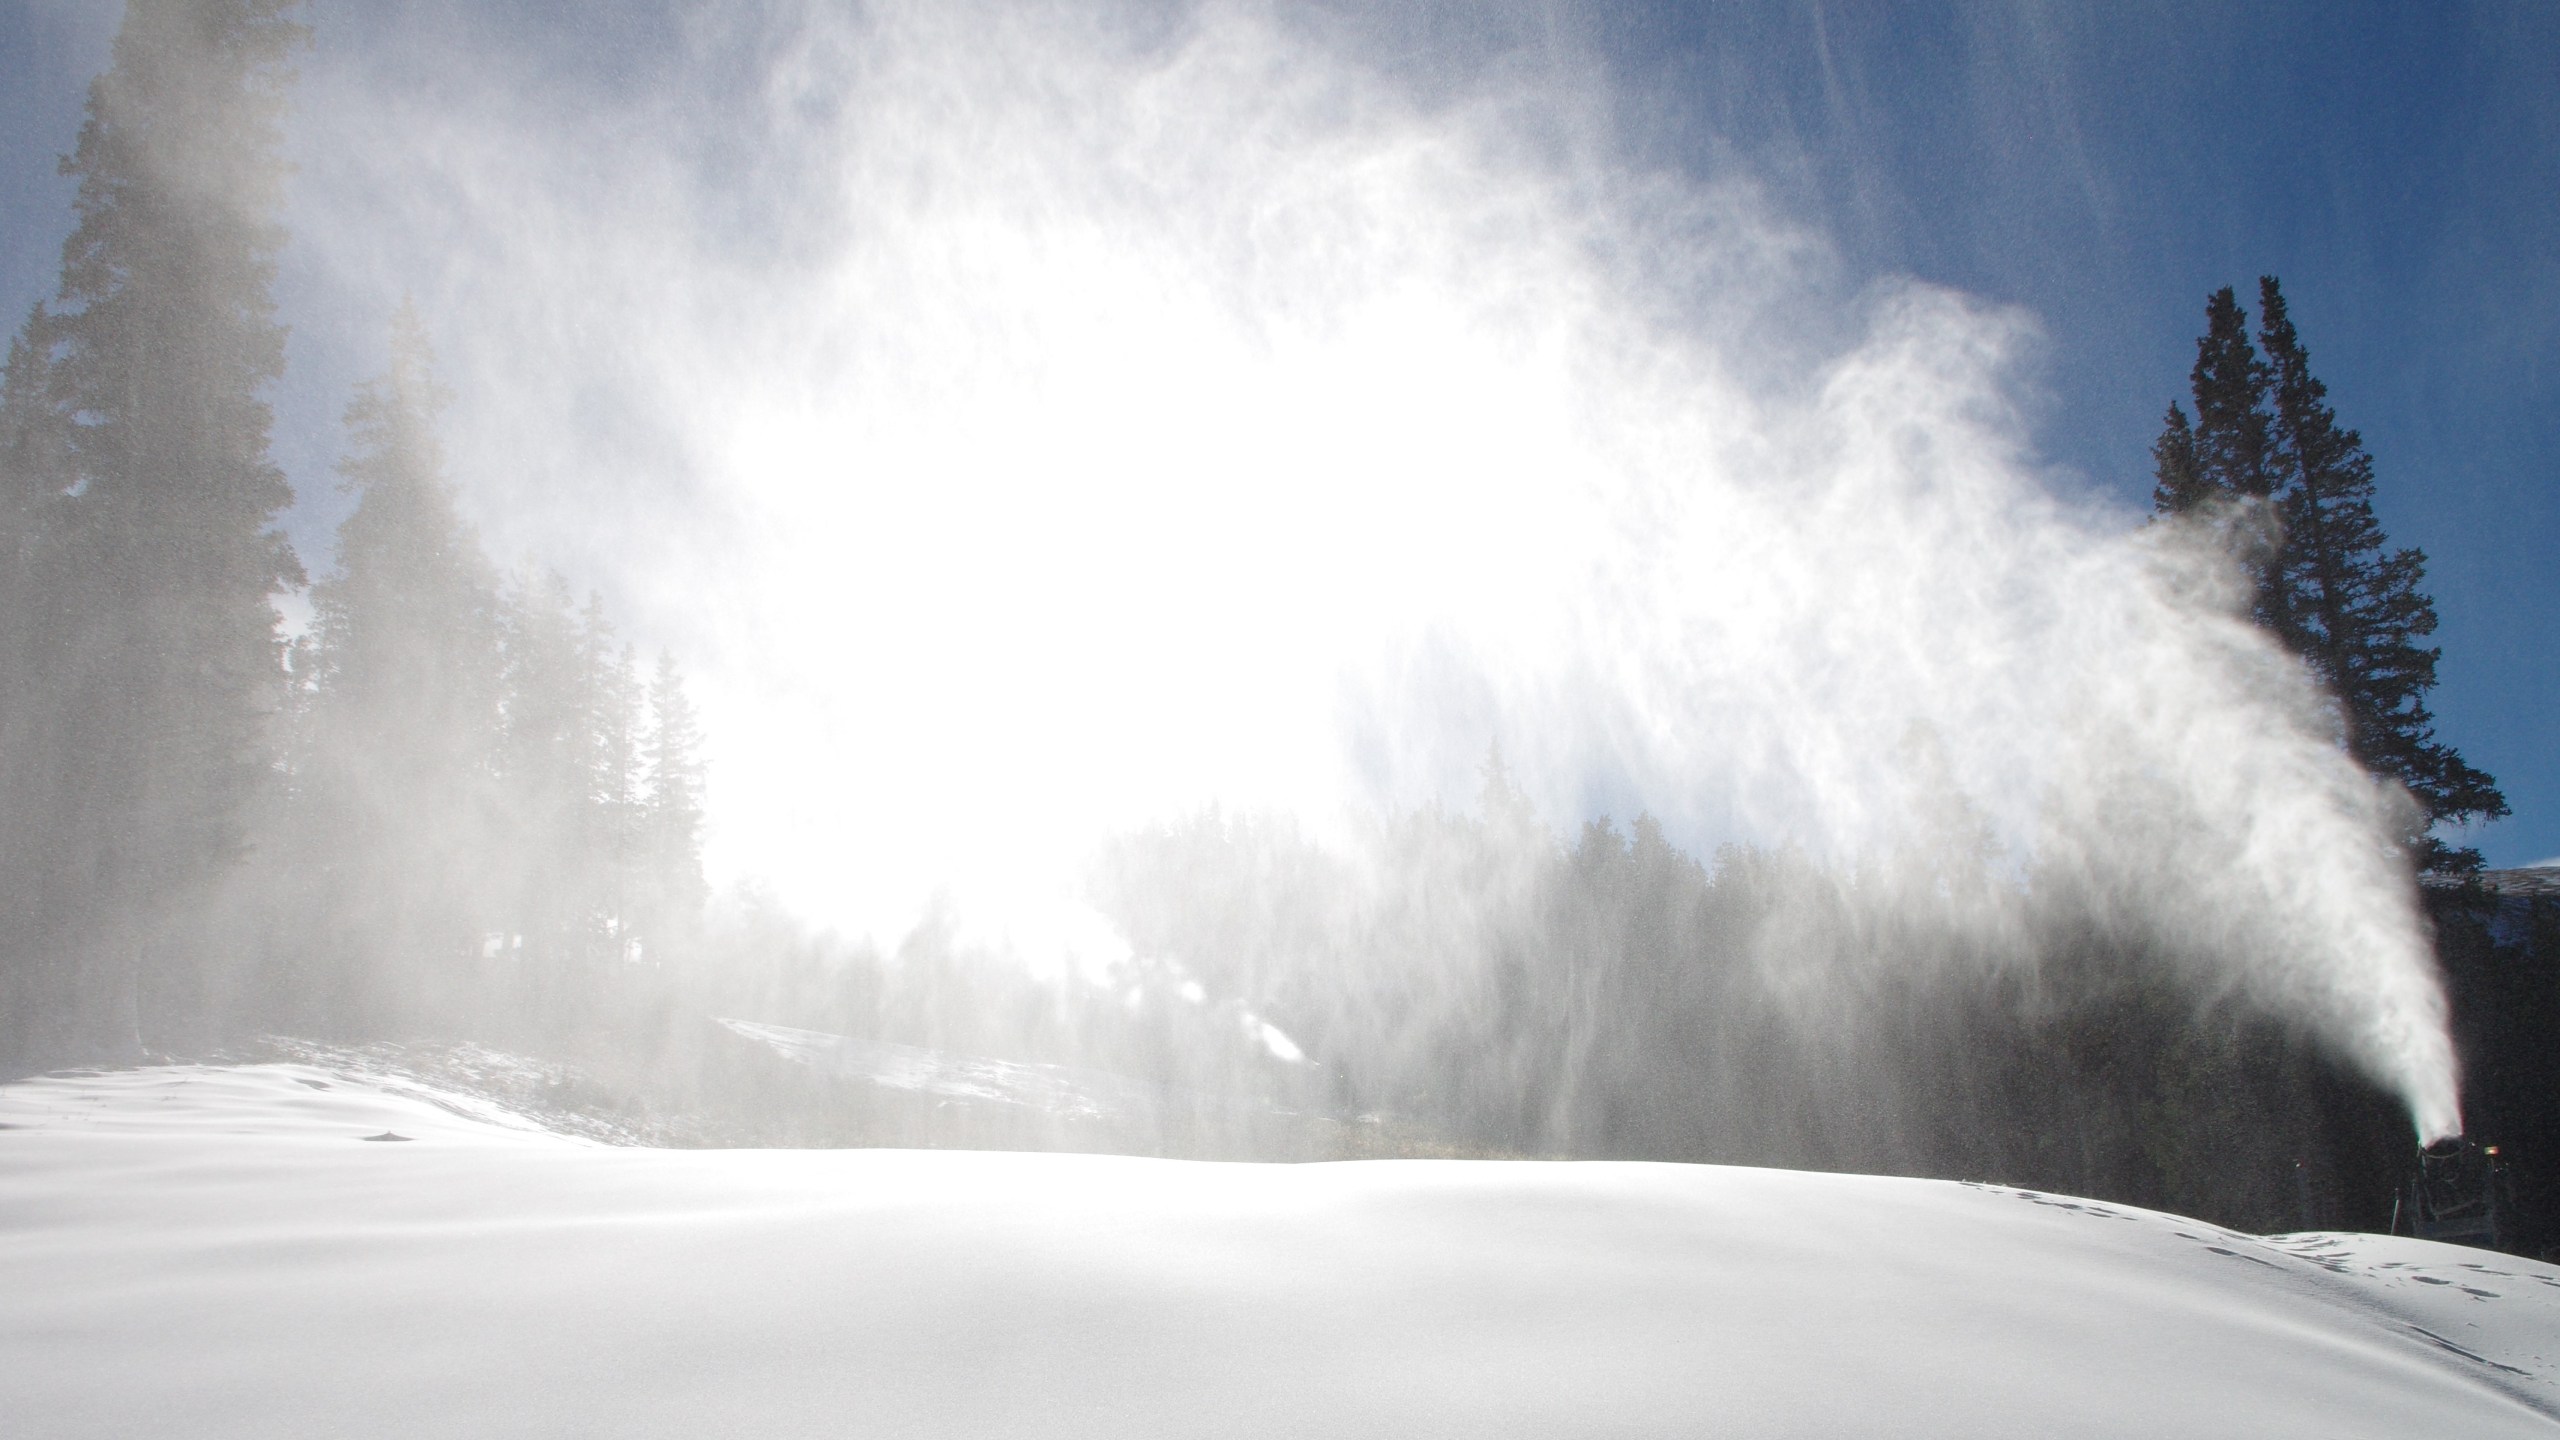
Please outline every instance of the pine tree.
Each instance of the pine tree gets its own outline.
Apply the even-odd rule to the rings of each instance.
[[[54,1048],[133,1047],[202,1011],[206,956],[187,915],[242,850],[244,808],[272,773],[269,724],[284,679],[272,594],[301,581],[295,558],[272,522],[291,494],[267,452],[271,416],[262,392],[282,372],[284,335],[268,294],[284,232],[276,221],[285,168],[278,154],[288,59],[305,32],[286,18],[290,0],[133,0],[64,171],[79,183],[58,298],[26,336],[20,364],[40,367],[69,467],[68,484],[39,483],[40,516],[18,535],[27,584],[52,613],[13,660],[42,775],[11,774],[3,802],[37,862],[18,876],[33,911],[12,917],[18,969],[60,979],[35,1006],[54,1015]]]
[[[334,876],[313,895],[324,914],[307,917],[342,963],[357,968],[336,1019],[380,1022],[416,1008],[405,996],[438,967],[448,971],[479,945],[488,907],[499,699],[495,583],[446,481],[435,421],[444,398],[415,308],[405,305],[394,319],[390,367],[360,390],[345,414],[352,448],[339,469],[357,504],[339,531],[340,572],[313,587],[314,627],[302,665],[312,687],[302,720],[290,845],[292,864],[310,876]]]
[[[2292,323],[2275,277],[2261,278],[2260,340],[2268,361],[2278,468],[2282,477],[2283,587],[2287,597],[2288,637],[2337,701],[2346,747],[2369,771],[2398,781],[2417,802],[2424,821],[2408,839],[2427,869],[2476,872],[2481,862],[2476,850],[2450,848],[2428,832],[2435,823],[2501,817],[2508,809],[2493,780],[2436,738],[2424,696],[2434,686],[2440,650],[2421,643],[2438,625],[2431,599],[2423,592],[2425,556],[2414,548],[2389,549],[2372,509],[2372,462],[2357,432],[2340,428]]]
[[[501,779],[510,837],[514,947],[561,986],[581,967],[625,953],[632,871],[638,856],[641,802],[640,693],[628,647],[620,643],[596,596],[578,607],[560,576],[548,575],[522,580],[503,605],[504,687]],[[555,1001],[572,1003],[570,989],[554,988]]]
[[[46,632],[59,622],[61,609],[47,593],[44,548],[57,529],[74,477],[69,450],[69,420],[53,402],[44,315],[39,305],[13,340],[0,381],[0,793],[24,802],[46,761],[43,749],[40,662],[53,649]],[[16,853],[30,837],[29,826],[0,827],[0,845],[8,862],[0,883],[15,882],[28,874],[27,858]],[[21,914],[31,897],[5,894],[8,914]]]
[[[65,811],[57,754],[65,717],[51,699],[50,658],[62,650],[59,631],[65,617],[47,552],[73,481],[67,418],[54,402],[43,312],[39,306],[14,339],[0,382],[0,798],[11,821],[0,825],[0,1055],[59,1049],[45,1034],[60,1024],[70,988],[54,933],[61,920],[58,826],[49,822]]]
[[[632,648],[618,640],[598,596],[591,593],[580,621],[579,671],[582,754],[586,777],[577,865],[586,894],[591,947],[602,958],[627,959],[635,957],[635,893],[643,852],[642,695]]]
[[[672,655],[661,652],[648,688],[648,724],[644,749],[647,789],[642,822],[643,881],[641,886],[644,943],[657,953],[684,940],[697,923],[707,895],[701,852],[705,776],[699,722]]]
[[[2189,388],[2197,411],[2194,425],[2174,401],[2153,451],[2157,478],[2153,503],[2159,513],[2185,515],[2208,525],[2252,583],[2252,615],[2264,626],[2286,633],[2281,577],[2275,555],[2279,544],[2272,418],[2265,400],[2269,371],[2249,340],[2246,315],[2228,286],[2208,297],[2206,334],[2200,337]]]
[[[2420,643],[2437,625],[2432,603],[2423,591],[2424,555],[2413,549],[2389,550],[2372,510],[2372,463],[2356,432],[2339,428],[2272,276],[2261,279],[2259,340],[2250,344],[2245,313],[2228,286],[2211,296],[2190,385],[2198,416],[2192,427],[2174,402],[2155,447],[2155,511],[2214,524],[2254,580],[2253,615],[2309,667],[2336,705],[2340,742],[2369,772],[2399,783],[2414,801],[2419,821],[2403,840],[2422,869],[2458,872],[2478,869],[2477,851],[2448,847],[2431,833],[2435,824],[2501,816],[2508,811],[2492,780],[2435,738],[2424,695],[2434,684],[2438,650]]]
[[[52,402],[47,319],[39,304],[12,340],[4,369],[0,367],[0,585],[8,586],[12,643],[25,643],[22,606],[36,597],[26,588],[33,579],[35,552],[55,526],[73,480],[68,417]],[[0,685],[23,679],[25,663],[13,652],[0,673]]]
[[[510,950],[533,963],[550,964],[574,949],[581,905],[578,867],[589,773],[585,765],[585,720],[578,620],[565,580],[555,574],[521,576],[504,599],[502,611],[503,688],[500,774],[508,845],[509,893],[506,898]]]

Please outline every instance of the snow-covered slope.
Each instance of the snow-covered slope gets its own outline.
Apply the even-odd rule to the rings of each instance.
[[[1393,1436],[1762,1435],[2487,1436],[2560,1434],[2560,1274],[2486,1253],[2362,1235],[2249,1239],[2169,1216],[1997,1187],[1711,1167],[1477,1162],[1243,1165],[1046,1154],[864,1151],[672,1151],[608,1147],[526,1128],[459,1096],[311,1067],[269,1064],[64,1075],[0,1086],[0,1433],[34,1436]]]

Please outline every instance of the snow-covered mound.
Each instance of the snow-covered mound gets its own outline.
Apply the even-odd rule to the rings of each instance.
[[[1048,1154],[868,1151],[674,1151],[605,1146],[530,1129],[461,1096],[313,1067],[264,1064],[52,1076],[0,1086],[0,1431],[31,1436],[1397,1436],[1753,1435],[2502,1436],[2560,1432],[2560,1274],[2484,1252],[2362,1235],[2250,1239],[2170,1216],[1992,1186],[1696,1166],[1421,1161],[1259,1166]]]

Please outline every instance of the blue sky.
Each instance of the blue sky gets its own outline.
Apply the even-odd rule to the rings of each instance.
[[[2182,392],[2208,292],[2276,273],[2343,422],[2360,429],[2377,463],[2379,514],[2392,541],[2424,550],[2440,618],[2439,734],[2500,779],[2516,815],[2475,837],[2493,865],[2560,855],[2560,261],[2560,6],[2349,4],[2239,6],[1657,6],[1585,15],[1578,22],[1609,59],[1624,128],[1665,162],[1695,164],[1722,145],[1741,152],[1798,209],[1830,232],[1853,272],[1904,272],[2032,310],[2045,324],[2043,449],[2090,484],[2138,501],[2150,488],[2147,451],[2167,402]]]
[[[2047,343],[2026,374],[2039,391],[2038,444],[2071,483],[2138,503],[2149,488],[2147,449],[2167,402],[2181,393],[2207,291],[2277,273],[2343,421],[2360,429],[2377,461],[2380,517],[2393,540],[2427,552],[2444,656],[2434,703],[2441,735],[2499,778],[2517,814],[2473,837],[2495,865],[2560,856],[2560,396],[2553,393],[2560,315],[2560,7],[2547,4],[2141,6],[1720,4],[1503,7],[1419,4],[1357,21],[1391,39],[1393,63],[1427,75],[1438,53],[1527,41],[1597,59],[1625,146],[1642,161],[1686,170],[1746,165],[1785,206],[1831,237],[1849,279],[1906,274],[2021,307],[2040,318]],[[114,8],[63,0],[0,2],[0,299],[17,313],[52,290],[70,194],[53,165],[75,136],[86,78],[103,64]],[[305,493],[324,490],[336,401],[298,406],[288,394],[279,451]],[[545,22],[536,43],[609,70],[646,51],[655,22],[621,13],[619,45],[594,47]],[[373,27],[323,6],[319,44],[356,43]],[[292,395],[344,395],[346,377],[300,375]]]

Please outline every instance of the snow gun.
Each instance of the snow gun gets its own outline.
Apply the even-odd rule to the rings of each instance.
[[[2416,1169],[2405,1192],[2395,1198],[2391,1233],[2490,1249],[2506,1249],[2516,1215],[2506,1163],[2495,1144],[2484,1146],[2461,1135],[2431,1141],[2419,1150]]]

